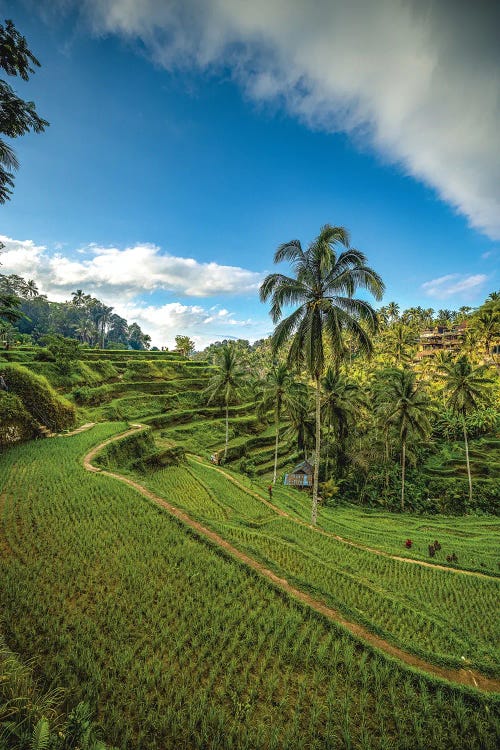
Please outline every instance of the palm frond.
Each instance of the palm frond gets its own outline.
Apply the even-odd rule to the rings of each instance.
[[[274,253],[274,262],[278,263],[283,261],[287,261],[293,263],[298,260],[303,258],[304,254],[301,244],[299,240],[291,240],[291,241],[281,244]]]

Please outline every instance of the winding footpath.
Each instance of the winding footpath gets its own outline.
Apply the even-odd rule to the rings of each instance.
[[[411,667],[416,668],[435,677],[460,685],[468,686],[487,692],[500,692],[500,680],[488,677],[474,670],[445,668],[433,664],[403,650],[376,635],[360,624],[346,619],[341,613],[293,586],[285,579],[280,577],[253,558],[239,550],[218,534],[195,520],[186,513],[168,502],[134,480],[114,472],[94,466],[92,461],[106,445],[145,429],[145,425],[133,424],[130,429],[108,439],[91,449],[83,458],[83,465],[86,470],[111,477],[133,488],[143,496],[163,508],[202,539],[215,544],[231,556],[257,572],[269,581],[277,588],[334,622],[340,625],[353,635],[371,646]],[[252,492],[254,496],[263,501],[281,515],[289,517],[286,513]],[[239,484],[233,477],[218,469],[235,484]],[[249,491],[244,485],[240,485],[245,491]],[[443,568],[448,571],[453,569]]]

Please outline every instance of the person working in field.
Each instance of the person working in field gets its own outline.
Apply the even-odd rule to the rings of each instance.
[[[2,374],[0,374],[0,389],[6,391],[8,391],[8,387],[6,382]]]

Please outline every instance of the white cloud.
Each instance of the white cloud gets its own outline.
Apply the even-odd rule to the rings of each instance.
[[[184,258],[162,253],[158,246],[146,243],[122,249],[111,247],[100,247],[94,244],[77,252],[84,257],[75,258],[59,253],[50,253],[46,247],[36,245],[30,240],[20,241],[0,236],[6,248],[0,257],[5,267],[21,275],[37,272],[44,289],[57,294],[70,294],[77,286],[93,293],[102,290],[110,295],[133,296],[146,291],[163,290],[193,297],[256,293],[263,275],[237,266],[225,266],[213,262],[201,263],[192,258]]]
[[[0,235],[0,242],[5,246],[0,252],[1,273],[14,273],[24,277],[30,278],[41,267],[46,248],[44,245],[37,245],[31,240],[17,240]]]
[[[252,341],[268,334],[270,324],[266,321],[242,320],[237,319],[234,314],[225,309],[214,306],[207,308],[197,305],[186,305],[176,302],[157,306],[148,305],[144,306],[136,303],[117,305],[117,312],[128,319],[138,322],[142,329],[148,332],[152,337],[153,343],[157,345],[166,345],[172,348],[175,344],[175,336],[179,334],[188,335],[194,340],[197,351],[216,340],[235,338],[245,338]]]
[[[422,289],[428,296],[440,299],[446,299],[450,297],[456,296],[462,299],[470,300],[474,298],[482,288],[489,277],[484,274],[478,274],[465,276],[460,274],[455,273],[443,276],[429,281],[422,284]]]
[[[497,35],[500,24],[500,5],[484,0],[442,0],[438,3],[427,0],[299,0],[141,0],[87,0],[85,8],[94,30],[141,38],[157,64],[170,69],[184,66],[229,69],[248,95],[258,101],[277,101],[309,125],[329,131],[345,131],[383,155],[435,189],[442,199],[467,216],[471,225],[493,237],[500,237],[500,151],[498,123],[500,119],[500,55]]]

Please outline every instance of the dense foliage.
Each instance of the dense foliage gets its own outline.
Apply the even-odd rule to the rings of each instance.
[[[73,293],[72,300],[62,303],[49,301],[45,295],[39,295],[36,283],[31,280],[27,281],[15,274],[5,275],[0,274],[0,295],[14,301],[18,313],[23,316],[10,321],[11,325],[4,324],[4,328],[0,332],[0,337],[11,344],[18,341],[42,343],[49,334],[51,341],[56,336],[76,339],[81,343],[92,347],[141,350],[149,348],[151,339],[142,331],[137,323],[129,324],[125,319],[113,312],[113,308],[108,306],[100,300],[85,294],[80,289]]]

